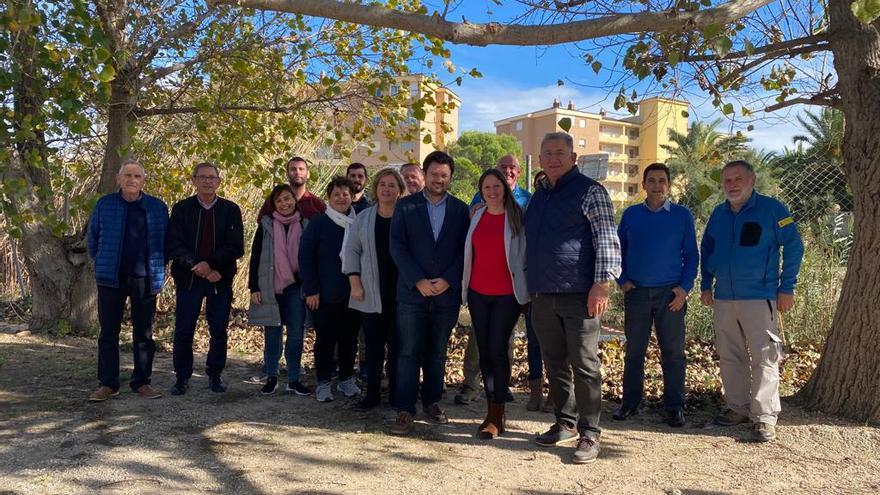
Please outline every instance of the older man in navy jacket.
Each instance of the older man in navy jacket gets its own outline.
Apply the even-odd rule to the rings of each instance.
[[[457,321],[461,297],[461,283],[463,268],[463,247],[469,224],[468,208],[465,203],[449,194],[448,190],[454,170],[454,159],[445,153],[436,151],[428,155],[423,162],[426,182],[424,190],[401,199],[397,204],[391,225],[390,238],[390,251],[399,269],[398,290],[398,327],[399,337],[398,371],[395,395],[397,400],[398,418],[391,428],[391,433],[405,435],[411,432],[415,411],[420,365],[424,374],[422,397],[423,409],[429,420],[441,424],[449,421],[438,403],[442,393],[448,342],[451,332]]]

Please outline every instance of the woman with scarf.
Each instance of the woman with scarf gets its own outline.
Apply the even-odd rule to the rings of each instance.
[[[396,298],[398,271],[390,253],[390,230],[391,218],[398,200],[406,191],[403,179],[397,171],[391,168],[384,168],[376,174],[372,184],[374,205],[365,209],[358,214],[347,241],[343,270],[348,275],[351,286],[349,307],[358,310],[361,314],[366,343],[366,361],[367,389],[365,398],[355,406],[356,410],[365,411],[380,405],[382,372],[385,364],[387,346],[389,389],[393,395],[396,370]],[[389,396],[389,402],[393,404],[393,398]]]
[[[300,382],[300,367],[303,344],[305,311],[299,274],[298,254],[305,221],[298,210],[293,191],[288,184],[275,186],[258,213],[259,219],[252,246],[249,275],[249,288],[251,292],[251,303],[248,314],[251,325],[264,325],[264,361],[268,379],[261,392],[267,395],[275,393],[278,385],[279,362],[282,348],[282,325],[287,326],[287,339],[284,348],[288,377],[287,392],[299,395],[308,395],[312,392]]]
[[[354,186],[347,178],[334,177],[327,186],[328,208],[324,213],[312,219],[302,237],[299,253],[299,264],[307,307],[313,312],[316,334],[314,350],[317,379],[316,397],[319,402],[330,402],[334,399],[331,387],[331,377],[335,367],[334,353],[338,356],[339,380],[336,390],[349,398],[361,394],[353,373],[360,322],[358,311],[348,308],[350,292],[349,278],[342,273],[343,247],[356,215],[351,207]]]

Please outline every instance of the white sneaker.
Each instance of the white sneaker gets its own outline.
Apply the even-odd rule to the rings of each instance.
[[[318,402],[333,402],[334,398],[332,391],[330,382],[322,382],[317,385],[316,390],[316,398]]]
[[[346,397],[351,398],[357,396],[361,394],[361,389],[357,386],[356,381],[354,377],[350,377],[350,378],[339,382],[337,386],[337,391],[341,393]]]

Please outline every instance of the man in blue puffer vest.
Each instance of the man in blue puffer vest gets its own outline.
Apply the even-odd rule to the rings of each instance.
[[[119,386],[119,336],[126,300],[130,298],[133,329],[133,355],[134,369],[129,383],[132,390],[142,397],[150,399],[162,396],[150,383],[155,346],[152,336],[152,323],[156,305],[156,295],[160,292],[165,280],[164,242],[168,220],[168,210],[164,202],[142,192],[145,181],[145,170],[136,160],[126,159],[117,174],[118,192],[108,194],[99,199],[92,213],[88,228],[88,251],[94,263],[98,295],[98,313],[100,325],[98,344],[98,378],[101,386],[89,396],[89,401],[100,402],[118,394]]]
[[[751,437],[753,441],[766,442],[775,439],[775,427],[780,410],[778,365],[784,353],[778,326],[778,313],[791,309],[794,303],[794,290],[804,251],[801,239],[792,216],[782,203],[754,191],[756,176],[752,166],[746,161],[731,161],[722,168],[722,185],[727,201],[717,206],[708,220],[701,246],[701,302],[713,306],[716,343],[727,409],[715,418],[715,423],[725,427],[753,421]],[[780,246],[783,250],[780,270]]]
[[[532,321],[549,374],[551,396],[554,403],[556,423],[534,440],[539,445],[548,447],[576,441],[573,462],[581,464],[595,461],[599,452],[601,399],[601,373],[598,352],[600,317],[608,306],[610,285],[621,273],[621,253],[611,198],[602,185],[580,173],[577,169],[572,137],[565,132],[548,133],[542,140],[539,160],[546,176],[533,195],[525,216],[528,291],[532,296]]]

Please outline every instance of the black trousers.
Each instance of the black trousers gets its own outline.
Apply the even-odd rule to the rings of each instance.
[[[209,348],[206,360],[206,374],[210,377],[219,377],[225,367],[227,356],[227,330],[233,296],[231,285],[212,283],[197,277],[190,288],[176,287],[176,302],[173,362],[177,379],[189,379],[193,372],[193,340],[203,301],[205,301],[205,317],[208,324],[210,337]]]
[[[397,306],[395,301],[388,302],[382,301],[382,313],[361,313],[362,323],[366,342],[367,401],[380,401],[382,371],[385,366],[387,349],[387,367],[391,396],[389,402],[394,406],[393,392],[396,381],[397,353],[396,331],[397,323]]]
[[[514,295],[493,296],[481,294],[469,288],[468,293],[468,303],[479,353],[480,368],[487,400],[498,403],[504,403],[508,392],[511,373],[511,365],[509,357],[509,343],[511,334],[520,314],[520,306]]]
[[[126,300],[130,299],[131,305],[130,313],[133,326],[133,358],[134,368],[129,385],[134,391],[150,382],[155,346],[152,334],[152,324],[156,306],[156,296],[149,293],[149,280],[145,278],[120,277],[119,288],[98,286],[98,314],[100,326],[100,332],[98,340],[98,377],[100,384],[116,390],[120,389],[119,338]]]
[[[316,336],[314,347],[315,362],[317,379],[319,383],[330,382],[335,365],[334,354],[338,355],[339,381],[348,379],[353,375],[354,363],[357,351],[357,340],[360,323],[360,314],[355,310],[348,308],[347,302],[337,303],[330,303],[321,301],[318,310],[313,313]]]

